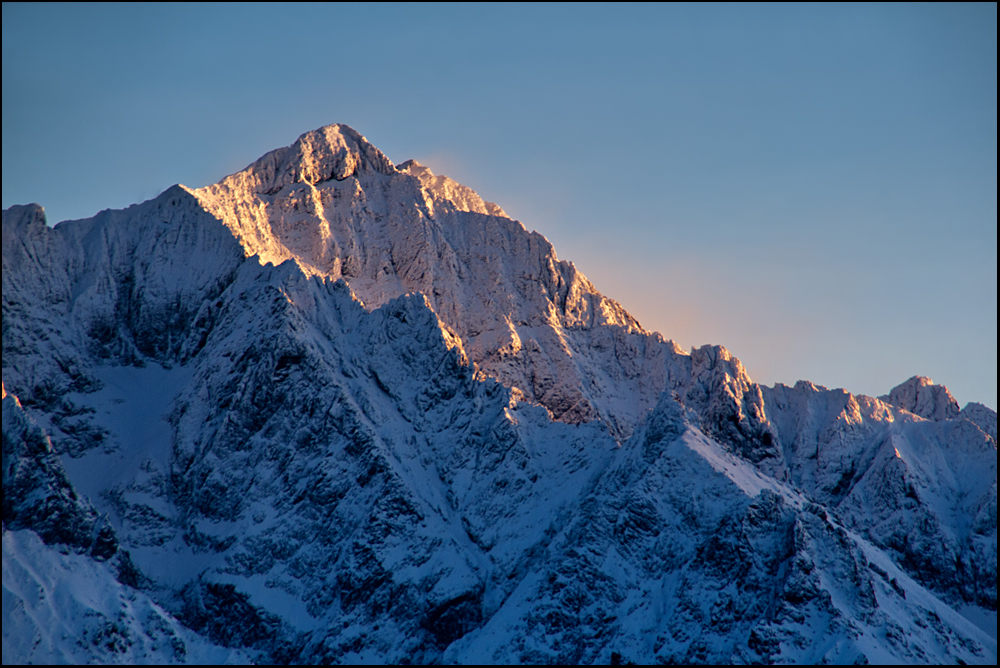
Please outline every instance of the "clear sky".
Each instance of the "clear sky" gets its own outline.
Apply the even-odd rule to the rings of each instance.
[[[38,201],[54,222],[140,202],[179,182],[194,187],[210,184],[319,125],[345,121],[399,163],[413,157],[471,187],[552,241],[561,258],[574,261],[602,292],[621,301],[645,325],[686,346],[720,342],[741,358],[756,381],[792,384],[799,379],[877,396],[916,373],[948,385],[959,400],[997,404],[997,5],[523,5],[48,5],[3,3],[2,206]]]

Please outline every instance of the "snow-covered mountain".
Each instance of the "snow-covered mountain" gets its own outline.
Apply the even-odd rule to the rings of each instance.
[[[146,203],[49,228],[37,204],[3,211],[4,661],[68,660],[348,662],[737,662],[836,661],[996,663],[996,413],[977,403],[960,409],[945,388],[917,376],[877,399],[811,385],[761,387],[725,348],[710,345],[687,352],[640,324],[555,253],[550,243],[471,190],[412,161],[395,166],[354,130],[337,124],[309,133],[213,186],[194,190],[177,185]],[[115,614],[121,640],[95,641],[93,616]]]

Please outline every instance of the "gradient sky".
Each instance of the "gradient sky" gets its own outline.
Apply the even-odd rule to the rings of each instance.
[[[606,294],[621,301],[643,324],[686,346],[720,342],[741,358],[754,379],[768,384],[800,380],[877,396],[916,373],[948,385],[958,400],[997,404],[997,5],[528,5],[520,6],[388,5],[23,5],[3,3],[2,206],[38,201],[54,223],[149,199],[176,182],[195,187],[214,182],[303,133],[334,121],[352,125],[397,163],[413,157],[469,186],[545,236]]]

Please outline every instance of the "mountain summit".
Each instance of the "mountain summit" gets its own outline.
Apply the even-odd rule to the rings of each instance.
[[[757,385],[729,350],[710,345],[687,352],[641,325],[535,233],[471,190],[413,161],[397,164],[344,124],[312,131],[208,188],[173,187],[143,204],[49,227],[37,204],[3,211],[4,661],[199,662],[689,662],[996,662],[996,413],[977,403],[960,409],[946,389],[917,376],[877,399],[800,382],[793,387]]]
[[[262,262],[295,261],[306,274],[344,279],[370,310],[409,292],[422,292],[442,322],[461,339],[473,360],[486,372],[549,409],[557,420],[578,422],[601,418],[623,437],[658,398],[658,388],[640,389],[639,384],[664,386],[662,355],[674,352],[674,346],[646,333],[619,304],[602,296],[571,263],[559,261],[549,241],[505,216],[499,206],[483,201],[475,192],[410,160],[396,168],[360,135],[340,124],[302,135],[292,147],[272,152],[244,170],[206,188],[190,191],[204,208],[230,229],[249,255],[258,255]],[[628,337],[630,369],[635,378],[624,379],[613,337]],[[610,334],[599,355],[590,333]],[[573,357],[593,357],[593,364],[583,369]]]

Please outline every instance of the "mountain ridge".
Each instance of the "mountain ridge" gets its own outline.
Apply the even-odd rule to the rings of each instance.
[[[721,345],[682,351],[604,296],[545,240],[466,188],[411,161],[396,166],[354,130],[335,124],[313,131],[210,187],[174,186],[149,202],[48,228],[40,207],[11,207],[3,215],[4,391],[16,394],[50,440],[69,476],[98,506],[171,613],[216,644],[245,647],[276,660],[473,660],[489,646],[494,660],[608,661],[613,654],[640,661],[877,659],[990,661],[996,645],[949,611],[948,604],[996,611],[996,414],[978,404],[959,410],[947,389],[915,376],[878,399],[807,384],[763,387]],[[754,586],[729,592],[712,536],[742,526],[731,539]],[[650,494],[720,474],[731,481],[716,490],[722,509],[700,508],[695,498]],[[966,645],[928,631],[923,612],[888,602],[899,588],[918,598]],[[685,603],[648,583],[703,572]],[[835,581],[845,567],[870,589],[870,598],[855,602]],[[809,562],[828,564],[817,581],[804,569],[796,585],[771,573]],[[752,602],[767,591],[790,605],[784,617]],[[828,615],[822,643],[794,619]],[[4,452],[24,440],[4,413]],[[778,562],[746,542],[750,533],[777,547]],[[219,612],[228,605],[259,621],[247,627]],[[536,638],[517,651],[486,637]],[[656,555],[673,541],[688,546],[667,560]],[[686,611],[684,619],[649,611],[671,605]],[[810,642],[832,646],[830,655],[803,653]],[[574,631],[566,621],[587,611],[589,621]],[[637,628],[659,628],[648,647]],[[173,575],[166,564],[189,564]]]

